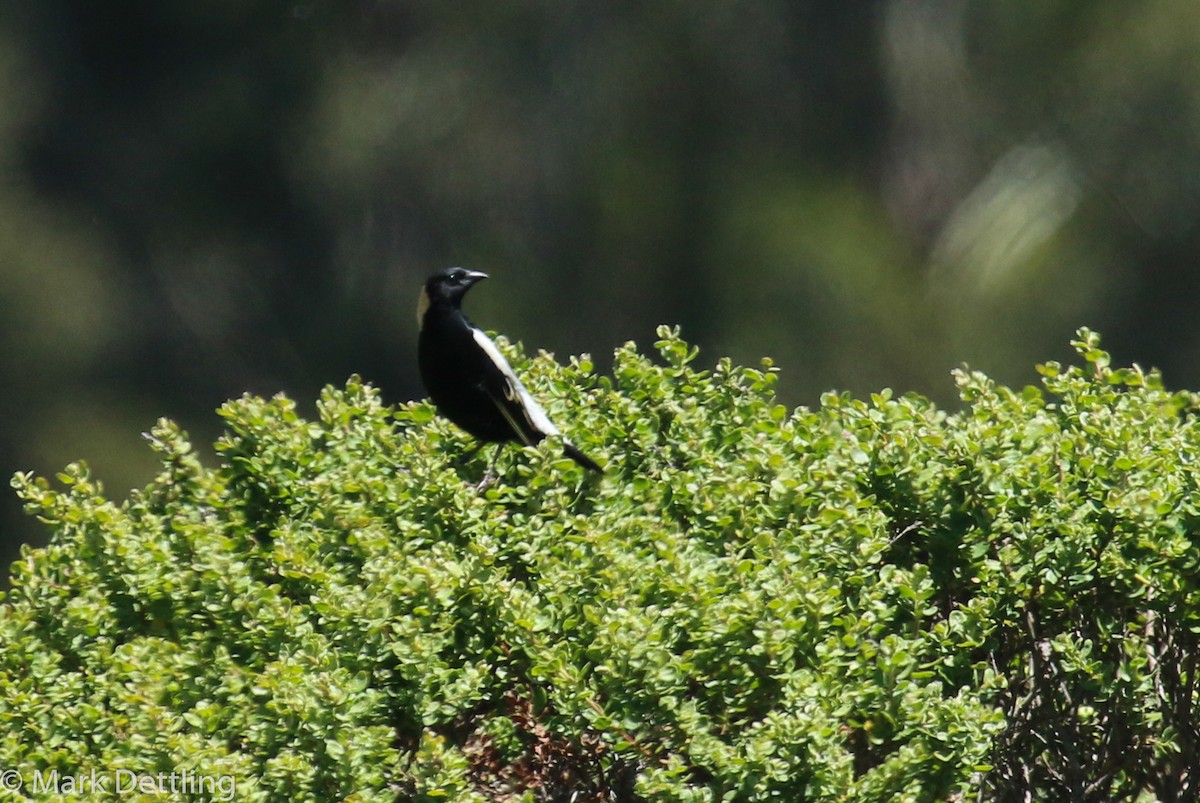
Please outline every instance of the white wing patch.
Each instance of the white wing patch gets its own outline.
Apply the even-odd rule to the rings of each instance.
[[[525,428],[513,420],[510,410],[504,404],[497,402],[497,406],[513,428],[527,445],[534,445],[525,435],[526,428],[531,428],[547,436],[555,436],[560,434],[558,429],[550,420],[545,412],[529,393],[517,377],[507,360],[495,344],[482,330],[472,327],[473,338],[500,370],[506,380],[505,395],[509,401],[516,401],[524,412],[528,423]]]

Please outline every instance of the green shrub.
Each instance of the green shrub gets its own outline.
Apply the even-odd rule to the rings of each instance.
[[[121,505],[106,500],[84,466],[72,465],[52,483],[23,474],[13,481],[29,509],[53,530],[48,547],[23,551],[0,615],[0,766],[31,786],[135,778],[184,798],[221,798],[228,778],[239,800],[578,800],[729,801],[1029,799],[1048,800],[1192,799],[1200,776],[1197,699],[1199,614],[1196,397],[1166,392],[1156,374],[1110,367],[1095,335],[1080,331],[1081,367],[1041,366],[1044,388],[1007,389],[974,372],[956,374],[965,407],[951,416],[920,397],[826,395],[818,409],[789,411],[774,401],[772,367],[692,369],[695,350],[663,328],[658,365],[628,346],[617,351],[612,378],[596,376],[586,357],[561,366],[544,356],[528,361],[506,344],[530,385],[579,446],[608,463],[604,477],[591,478],[549,445],[505,452],[500,482],[476,492],[486,457],[461,462],[471,442],[423,401],[388,409],[360,379],[323,393],[311,422],[285,397],[229,402],[215,470],[205,467],[175,425],[162,420],[149,436],[163,472]]]

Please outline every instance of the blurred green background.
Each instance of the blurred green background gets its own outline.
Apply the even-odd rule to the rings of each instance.
[[[1008,383],[1032,382],[1034,362],[1065,357],[1076,326],[1096,327],[1117,359],[1162,367],[1171,386],[1200,387],[1200,333],[1191,325],[1200,276],[1200,32],[1194,3],[1183,0],[940,0],[689,2],[199,2],[41,0],[0,9],[0,474],[29,469],[46,474],[83,457],[118,499],[155,470],[140,436],[160,415],[179,420],[202,445],[220,432],[214,407],[244,392],[287,392],[308,408],[319,387],[359,372],[397,403],[422,395],[414,369],[415,294],[426,273],[458,263],[493,274],[469,299],[477,323],[563,356],[588,351],[604,366],[614,347],[631,338],[647,345],[657,323],[678,323],[708,363],[725,354],[752,365],[768,354],[781,366],[784,402],[812,405],[824,389],[917,391],[953,405],[949,369],[965,361]],[[10,545],[43,537],[7,491],[0,509],[0,532]]]

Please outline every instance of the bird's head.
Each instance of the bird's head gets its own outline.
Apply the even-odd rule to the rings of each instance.
[[[460,307],[464,294],[473,284],[489,277],[486,273],[471,270],[460,267],[451,267],[433,274],[427,279],[420,296],[417,315],[419,326],[423,321],[425,312],[431,305],[447,305],[456,309]]]

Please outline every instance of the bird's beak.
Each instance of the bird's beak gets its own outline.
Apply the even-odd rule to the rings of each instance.
[[[479,271],[467,270],[465,278],[468,285],[473,284],[479,281],[489,278],[488,274]]]

